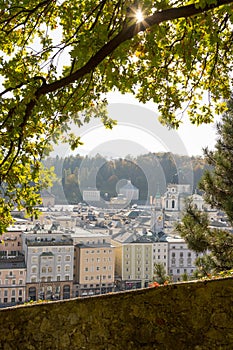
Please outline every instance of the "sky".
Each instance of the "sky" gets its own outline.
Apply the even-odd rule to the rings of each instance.
[[[62,157],[78,153],[82,155],[94,156],[98,153],[109,158],[114,158],[125,157],[129,155],[135,156],[152,152],[171,152],[176,154],[192,156],[203,156],[203,148],[207,147],[213,150],[216,140],[216,129],[214,123],[206,125],[195,126],[190,123],[187,118],[177,131],[168,129],[167,127],[161,125],[157,119],[156,109],[156,105],[152,103],[142,104],[137,101],[132,95],[128,94],[123,95],[116,92],[112,92],[107,95],[109,116],[117,121],[117,126],[114,126],[112,130],[105,129],[102,123],[97,119],[92,120],[90,123],[79,128],[74,127],[72,131],[81,137],[81,141],[85,143],[72,153],[68,145],[63,145],[56,148],[52,155],[57,154]]]

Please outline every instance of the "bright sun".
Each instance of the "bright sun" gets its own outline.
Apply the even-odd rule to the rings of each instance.
[[[136,15],[137,22],[139,22],[143,21],[144,17],[142,12],[139,8],[139,10],[137,10]]]

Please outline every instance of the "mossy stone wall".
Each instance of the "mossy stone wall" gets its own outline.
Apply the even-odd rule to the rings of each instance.
[[[156,288],[152,288],[88,298],[41,304],[4,309],[0,310],[0,349],[7,350],[115,350],[159,349],[170,350],[204,350],[208,349],[215,350],[233,350],[233,278],[227,278],[218,280],[175,284]]]

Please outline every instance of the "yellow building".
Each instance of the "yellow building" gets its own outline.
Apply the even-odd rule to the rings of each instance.
[[[112,243],[115,247],[115,268],[116,282],[118,289],[129,289],[142,288],[147,286],[149,281],[151,281],[153,277],[153,243],[148,239],[145,236],[136,238],[134,236],[126,238],[127,233],[124,235],[120,234],[112,239]]]

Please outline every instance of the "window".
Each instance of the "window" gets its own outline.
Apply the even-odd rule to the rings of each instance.
[[[8,291],[6,290],[4,290],[4,296],[7,296],[8,295]]]
[[[35,274],[37,272],[37,268],[36,267],[32,267],[31,272]]]
[[[97,265],[96,270],[99,271],[100,269],[99,265],[98,267]]]
[[[183,252],[180,252],[180,257],[183,257]]]
[[[65,261],[70,261],[71,260],[71,256],[69,255],[68,254],[65,258]]]
[[[22,291],[21,288],[18,292],[19,296],[22,296]]]
[[[12,280],[12,285],[15,285],[16,284],[16,280]]]
[[[69,275],[66,275],[65,278],[66,281],[70,280],[69,279]]]
[[[110,275],[108,275],[108,279],[111,279],[112,276]]]
[[[173,251],[172,256],[174,259],[175,257],[175,253]]]
[[[38,261],[38,257],[37,256],[33,256],[31,260],[33,264],[34,263],[37,263]]]
[[[23,275],[23,271],[20,271],[20,275]]]
[[[8,284],[8,280],[6,278],[5,283],[7,286]]]
[[[47,282],[51,282],[52,281],[52,277],[50,276],[47,277]]]
[[[48,272],[51,273],[52,273],[52,267],[50,265],[48,268]]]
[[[180,273],[180,269],[177,269],[177,273]]]
[[[23,284],[23,280],[19,280],[19,284],[22,285]]]
[[[87,272],[88,271],[88,267],[85,267],[85,271]]]
[[[59,274],[57,277],[57,281],[60,281],[61,280],[61,276]]]
[[[65,266],[65,271],[68,272],[70,271],[70,266],[68,265]]]
[[[46,273],[46,267],[42,267],[42,273]]]
[[[36,277],[32,277],[31,279],[31,283],[36,283]]]
[[[12,296],[15,296],[16,295],[15,290],[12,290],[11,293]]]
[[[61,270],[61,266],[57,266],[57,272],[60,272]]]
[[[60,263],[61,259],[61,256],[59,256],[61,255],[57,256],[57,261],[59,261]]]

